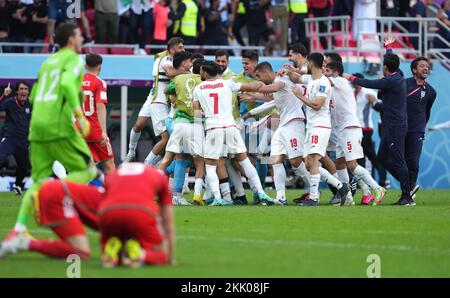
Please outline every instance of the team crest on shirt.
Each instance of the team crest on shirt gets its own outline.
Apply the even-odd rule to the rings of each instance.
[[[30,109],[28,108],[25,109],[26,114],[29,114],[30,113]]]
[[[319,88],[319,92],[324,92],[325,90],[325,86],[324,85],[320,85]]]
[[[421,93],[421,99],[423,99],[425,97],[426,93],[426,91],[422,90]]]

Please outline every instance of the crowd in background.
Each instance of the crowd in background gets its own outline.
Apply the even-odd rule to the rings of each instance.
[[[171,36],[181,36],[187,45],[242,45],[265,46],[267,55],[285,55],[288,43],[301,42],[308,47],[309,43],[305,31],[305,18],[347,15],[353,17],[377,17],[377,0],[68,0],[0,0],[0,42],[53,43],[52,37],[56,24],[71,18],[77,21],[84,34],[85,42],[119,44],[139,44],[139,50],[134,54],[146,54],[145,45],[165,44]],[[409,16],[416,17],[427,16],[427,6],[431,5],[440,8],[437,17],[449,26],[450,0],[380,0],[380,16],[402,17]],[[43,52],[41,47],[3,47],[3,52]],[[375,31],[376,21],[360,23],[359,27]],[[439,26],[435,29],[446,39],[450,41],[449,33]],[[358,36],[357,22],[353,22],[352,30],[354,38]],[[418,25],[411,22],[409,32],[418,32]],[[321,36],[320,41],[322,48],[327,48],[327,39]],[[434,47],[445,47],[444,43],[436,38]],[[69,14],[68,10],[77,12],[74,5],[79,3],[79,14]],[[418,49],[418,38],[411,40],[411,45]],[[323,22],[318,29],[323,32],[326,26]]]

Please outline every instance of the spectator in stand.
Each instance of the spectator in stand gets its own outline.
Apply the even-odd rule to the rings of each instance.
[[[355,0],[354,8],[353,12],[352,29],[353,35],[355,39],[358,39],[361,31],[364,34],[376,34],[376,19],[365,19],[357,21],[357,18],[361,17],[362,18],[375,18],[377,15],[377,0]]]
[[[304,21],[308,16],[308,9],[306,0],[289,0],[289,11],[294,15],[291,19],[291,43],[295,43],[299,42],[303,44],[306,48],[309,53],[310,50],[310,43],[306,36],[306,25]]]
[[[221,13],[227,10],[227,6],[219,7],[220,3],[220,0],[210,0],[210,4],[208,8],[204,10],[205,28],[203,35],[203,43],[206,45],[228,45],[228,41],[227,39],[228,35],[226,29],[223,25],[221,18]],[[216,50],[207,50],[206,53],[208,55],[214,55]]]
[[[147,39],[153,27],[153,0],[132,0],[131,7],[129,35],[130,33],[130,43],[139,43],[139,50],[134,54],[146,55],[145,47]],[[139,34],[139,28],[141,29]]]
[[[10,22],[9,23],[9,42],[21,43],[25,42],[26,36],[25,34],[26,30],[26,26],[27,18],[25,14],[26,5],[21,3],[20,0],[12,0],[8,8],[8,13]],[[18,53],[23,52],[23,47],[13,47],[11,51]]]
[[[118,43],[119,25],[119,19],[117,3],[116,1],[108,0],[95,0],[95,15],[96,43],[106,43],[108,42],[112,44]]]
[[[312,13],[314,17],[325,17],[329,16],[331,4],[328,0],[308,0],[308,7]],[[327,41],[325,37],[321,35],[320,39],[320,43],[323,49],[327,50],[325,49],[332,50],[327,48]],[[320,22],[319,25],[319,31],[323,33],[324,31],[325,33],[327,29],[325,23],[325,22]]]
[[[333,8],[332,12],[332,16],[343,16],[347,15],[348,16],[352,16],[353,14],[353,7],[354,5],[353,0],[334,0]],[[337,30],[341,30],[341,22],[337,21],[332,25],[335,25]]]
[[[32,5],[28,5],[25,13],[27,17],[26,35],[26,42],[30,43],[43,44],[47,33],[48,14],[48,9],[46,4],[44,0],[34,0]],[[42,47],[25,47],[25,53],[38,53],[42,52]]]
[[[168,39],[169,28],[173,25],[173,21],[169,17],[171,10],[170,4],[169,0],[160,0],[155,3],[153,8],[154,20],[154,25],[153,40],[152,45],[164,45],[164,49]],[[161,49],[152,49],[152,54],[155,54],[161,51]]]
[[[0,43],[4,42],[8,42],[9,22],[9,20],[8,5],[6,0],[0,0]],[[7,47],[0,47],[0,53],[7,51]]]
[[[47,0],[48,12],[47,34],[49,38],[49,42],[50,46],[49,51],[53,53],[55,49],[54,42],[55,24],[67,21],[71,21],[76,22],[75,14],[71,13],[67,13],[69,8],[71,4],[65,0]]]
[[[279,35],[280,37],[278,41],[282,52],[282,56],[287,54],[288,38],[289,14],[288,10],[286,8],[287,0],[272,0],[271,11],[271,15],[274,21],[275,31],[279,31]]]
[[[30,88],[29,84],[25,81],[19,81],[16,86],[16,96],[11,96],[13,90],[10,88],[10,84],[5,88],[2,96],[0,96],[0,111],[6,111],[6,116],[5,125],[3,129],[3,133],[0,145],[0,166],[3,166],[6,160],[9,155],[14,155],[17,164],[16,175],[16,181],[13,188],[17,195],[21,195],[24,187],[24,178],[26,177],[29,167],[29,144],[28,139],[29,125],[31,118],[31,106],[28,100]]]
[[[392,17],[397,17],[399,16],[400,2],[399,0],[381,0],[380,7],[381,5],[381,16]]]
[[[232,27],[232,31],[234,36],[236,40],[241,46],[245,46],[246,45],[243,39],[241,34],[241,30],[246,24],[246,16],[247,16],[243,2],[243,0],[234,0],[233,3],[233,12],[234,18]]]
[[[249,41],[249,45],[257,46],[260,45],[260,41],[263,37],[268,42],[270,35],[274,35],[272,29],[268,27],[267,22],[266,14],[266,10],[270,7],[270,0],[242,0],[246,11],[246,22],[248,34]]]
[[[177,8],[176,13],[171,15],[170,17],[175,23],[173,32],[175,36],[180,37],[184,40],[184,45],[193,45],[197,44],[197,36],[199,35],[201,22],[200,17],[199,8],[194,0],[178,0],[178,4]]]
[[[417,18],[418,20],[417,22],[410,22],[409,25],[409,32],[412,33],[420,33],[422,37],[423,42],[422,47],[422,51],[423,53],[423,48],[425,44],[423,28],[419,31],[420,27],[419,26],[419,19],[427,16],[427,6],[433,4],[433,0],[417,0],[416,4],[411,7],[410,12],[410,16],[413,17]],[[419,50],[419,39],[416,37],[412,37],[414,38],[410,38],[410,40],[415,49]]]
[[[130,39],[127,37],[129,37],[130,17],[131,12],[130,11],[130,5],[126,5],[121,1],[123,0],[117,0],[118,9],[119,21],[119,43],[122,44],[128,43]]]
[[[450,26],[450,0],[447,0],[441,4],[441,9],[438,13],[437,16],[442,22],[448,26]],[[446,29],[439,25],[439,29],[438,34],[445,40],[450,43],[450,34]],[[433,46],[436,48],[449,48],[443,41],[436,37],[435,37],[433,41]],[[450,58],[450,53],[448,52],[444,54],[449,58]]]

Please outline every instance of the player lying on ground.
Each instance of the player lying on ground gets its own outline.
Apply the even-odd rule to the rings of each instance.
[[[83,224],[87,225],[93,229],[97,229],[97,211],[100,203],[103,197],[103,191],[93,186],[78,184],[63,180],[53,180],[43,184],[38,191],[33,193],[32,198],[35,208],[35,217],[38,224],[42,226],[48,227],[58,236],[59,240],[38,239],[34,239],[21,233],[14,236],[0,244],[0,257],[20,251],[35,251],[50,257],[61,258],[65,258],[72,254],[76,254],[82,258],[87,258],[90,254],[90,250],[88,238],[84,229]]]

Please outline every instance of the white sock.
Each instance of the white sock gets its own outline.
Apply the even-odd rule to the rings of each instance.
[[[230,187],[228,182],[224,182],[219,185],[220,191],[221,194],[223,199],[230,201],[232,200]]]
[[[194,195],[199,195],[199,196],[201,195],[201,191],[203,187],[203,179],[199,178],[197,178],[195,179],[194,190]]]
[[[292,168],[294,169],[295,175],[301,177],[301,178],[305,183],[310,184],[310,175],[306,168],[305,163],[303,162],[301,162],[300,166],[297,168],[296,169],[293,165]]]
[[[310,196],[309,196],[311,200],[318,201],[319,197],[319,185],[321,177],[320,173],[315,175],[310,175]]]
[[[183,188],[184,188],[188,187],[189,179],[189,172],[186,172],[185,174],[185,178]]]
[[[65,168],[64,167],[59,161],[55,161],[52,166],[53,173],[60,179],[62,180],[66,178],[67,177],[67,173]]]
[[[286,197],[285,190],[286,173],[284,165],[281,163],[277,163],[279,164],[274,164],[272,165],[273,171],[274,184],[276,189],[277,195],[276,199],[285,199]]]
[[[371,189],[376,190],[380,188],[380,186],[372,177],[368,171],[364,168],[358,165],[353,172],[354,176],[359,180],[361,180],[371,188]]]
[[[345,169],[339,170],[338,168],[337,173],[337,177],[342,183],[346,183],[348,184],[350,180],[347,169]]]
[[[337,172],[336,171],[333,175],[332,173],[333,177],[334,177],[339,180]]]
[[[242,167],[248,180],[253,184],[257,192],[264,192],[259,177],[255,168],[251,163],[248,157],[247,158],[239,162],[239,163]]]
[[[339,189],[342,187],[342,183],[336,178],[332,175],[325,169],[323,167],[319,167],[320,172],[320,176],[322,180],[323,181],[336,188]]]
[[[205,165],[206,172],[206,176],[205,178],[208,185],[215,199],[217,199],[221,198],[220,190],[219,185],[219,179],[217,175],[216,170],[217,167],[214,165]]]
[[[24,225],[20,223],[16,223],[14,229],[17,232],[21,233],[27,230],[27,227]]]
[[[129,150],[131,151],[135,151],[139,140],[141,135],[141,132],[136,132],[135,133],[134,128],[132,128],[130,133],[130,137]]]
[[[155,166],[153,165],[155,165],[161,160],[161,156],[157,155],[155,155],[151,150],[150,152],[146,158],[144,162],[146,164]]]
[[[362,191],[364,196],[372,194],[371,193],[369,186],[361,179],[360,179],[356,181],[358,182],[357,183],[359,187],[360,187]]]
[[[203,196],[203,200],[207,200],[207,199],[211,198],[212,194],[212,193],[207,183],[206,182],[208,181],[205,181],[204,185],[205,189]]]
[[[245,192],[241,178],[242,178],[240,172],[239,172],[235,169],[234,168],[229,160],[228,159],[226,163],[226,167],[228,174],[229,178],[232,182],[234,186],[235,192],[237,197],[244,196]]]

